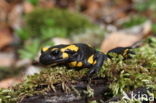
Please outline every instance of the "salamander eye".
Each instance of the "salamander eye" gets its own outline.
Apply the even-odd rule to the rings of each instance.
[[[57,50],[53,50],[50,54],[55,56],[59,54],[60,52],[58,49]]]

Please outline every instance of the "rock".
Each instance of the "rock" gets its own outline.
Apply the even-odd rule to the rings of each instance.
[[[16,62],[15,67],[18,68],[28,66],[31,64],[31,60],[29,59],[21,59]]]
[[[14,64],[15,60],[14,55],[13,53],[0,53],[0,67],[10,67]]]
[[[64,44],[70,44],[71,42],[69,39],[56,37],[51,40],[53,41],[55,45]]]
[[[41,69],[39,67],[33,66],[29,66],[26,70],[25,75],[27,76],[28,75],[32,75],[36,73],[39,73]]]

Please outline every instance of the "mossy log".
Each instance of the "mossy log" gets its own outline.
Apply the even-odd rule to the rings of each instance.
[[[88,103],[90,101],[94,100],[98,100],[107,99],[104,96],[104,94],[107,90],[108,92],[108,85],[106,85],[106,80],[103,78],[95,78],[94,80],[90,80],[92,81],[88,84],[87,82],[83,80],[78,82],[78,83],[72,85],[72,87],[70,84],[70,88],[71,87],[69,91],[64,92],[64,90],[62,88],[62,84],[59,84],[55,85],[56,89],[56,92],[52,91],[47,92],[47,94],[43,95],[37,95],[29,97],[24,98],[20,103]],[[93,95],[91,92],[90,94],[88,93],[89,91],[93,92]],[[90,88],[91,90],[87,90]],[[92,89],[94,91],[91,91]]]
[[[87,93],[87,92],[85,93],[84,91],[87,91],[88,87],[88,83],[85,82],[87,81],[80,81],[76,84],[74,84],[72,90],[77,90],[75,91],[65,92],[62,90],[62,86],[59,84],[58,84],[54,87],[57,87],[57,92],[52,91],[48,91],[47,94],[43,94],[26,97],[19,103],[91,103],[95,100],[96,102],[94,103],[108,103],[115,102],[120,103],[117,101],[121,101],[123,98],[126,99],[130,98],[133,99],[132,95],[133,96],[135,96],[135,98],[139,99],[139,96],[141,100],[142,99],[141,96],[147,96],[147,98],[150,98],[152,102],[150,103],[152,103],[156,102],[156,98],[152,97],[153,96],[148,93],[152,91],[144,87],[138,88],[126,94],[127,97],[124,96],[126,95],[117,96],[110,98],[107,97],[108,95],[106,97],[105,93],[107,93],[111,91],[108,87],[107,83],[106,85],[106,80],[103,78],[96,78],[90,82],[90,87],[93,91],[93,95],[92,96]],[[142,102],[140,103],[148,103],[151,101],[147,100],[142,100]]]

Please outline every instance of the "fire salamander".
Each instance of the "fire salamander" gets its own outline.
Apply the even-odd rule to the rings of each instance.
[[[63,65],[75,70],[79,70],[83,68],[90,68],[88,75],[91,75],[99,71],[99,70],[102,66],[104,62],[107,58],[112,58],[108,55],[107,54],[113,52],[119,54],[126,55],[131,47],[119,47],[111,50],[106,54],[105,54],[85,44],[81,43],[76,43],[78,44],[64,45],[57,45],[52,47],[46,48],[42,48],[41,53],[39,60],[39,61],[42,65],[46,65],[54,66]]]

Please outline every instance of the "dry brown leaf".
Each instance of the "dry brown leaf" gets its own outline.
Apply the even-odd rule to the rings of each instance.
[[[106,38],[102,44],[101,48],[103,52],[106,52],[114,48],[119,47],[125,47],[129,46],[138,41],[142,38],[139,37],[134,35],[128,35],[124,33],[120,32],[114,32],[116,33],[112,33],[108,38]]]
[[[0,31],[0,49],[8,45],[13,42],[13,34],[12,36],[11,32],[9,28],[1,28]]]
[[[13,77],[15,78],[10,78],[0,81],[0,88],[8,88],[13,86],[21,82],[22,80],[21,76],[20,78],[17,78]]]
[[[100,7],[100,5],[98,4],[99,3],[93,0],[89,1],[90,0],[86,0],[87,3],[86,4],[87,11],[86,9],[85,13],[90,16],[94,16],[96,12],[97,12]]]
[[[14,54],[12,53],[0,53],[0,67],[11,67],[15,61]]]
[[[22,14],[23,16],[23,7],[20,3],[19,5],[17,5],[12,9],[8,15],[8,23],[12,28],[16,29],[21,28],[23,20],[22,16],[23,18]]]
[[[8,12],[9,5],[3,0],[0,0],[0,27],[3,27],[1,26],[6,25],[6,20]]]
[[[149,36],[151,29],[151,23],[152,22],[148,21],[143,24],[139,26],[135,26],[135,27],[129,29],[116,32],[114,32],[110,34],[109,35],[103,42],[101,46],[101,51],[106,52],[107,52],[112,49],[118,47],[125,47],[130,46],[137,42],[138,41],[139,41],[145,37]]]
[[[30,3],[26,1],[23,3],[24,12],[27,13],[28,13],[34,10],[34,6]]]
[[[41,7],[48,8],[53,8],[55,4],[54,0],[40,0],[40,3]]]

